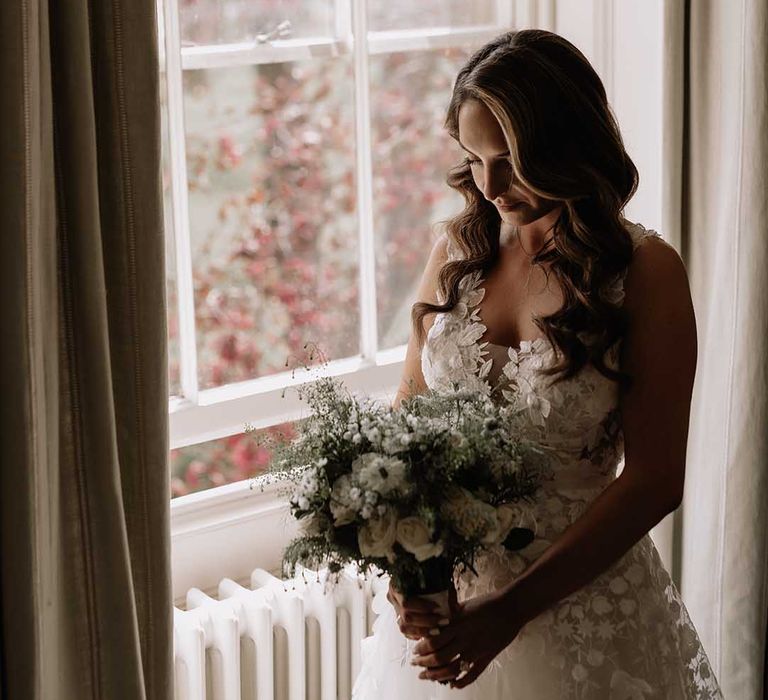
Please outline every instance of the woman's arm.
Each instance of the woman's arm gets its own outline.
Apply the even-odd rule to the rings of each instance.
[[[519,577],[500,593],[502,604],[524,624],[595,578],[619,558],[666,515],[676,509],[682,500],[690,405],[696,364],[697,346],[695,320],[686,271],[676,251],[660,239],[649,239],[638,248],[627,275],[625,287],[625,305],[629,315],[629,328],[622,347],[622,366],[634,379],[632,387],[621,395],[620,405],[625,446],[625,466],[620,476],[605,489],[579,520],[575,522]]]

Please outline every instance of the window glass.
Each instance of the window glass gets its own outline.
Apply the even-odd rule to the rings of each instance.
[[[259,444],[260,438],[279,441],[292,440],[296,435],[297,422],[276,425],[265,429],[248,433],[242,433],[223,438],[172,450],[170,454],[171,478],[171,498],[176,497],[218,486],[243,480],[257,476],[267,471],[271,460],[272,452],[267,445]]]
[[[411,29],[434,27],[456,27],[489,24],[495,20],[494,3],[488,0],[469,1],[465,0],[420,0],[416,3],[412,0],[367,0],[369,30],[377,31]]]
[[[333,0],[179,0],[182,46],[255,42],[268,37],[274,39],[333,35]]]
[[[373,167],[373,199],[376,252],[377,314],[380,349],[388,349],[407,342],[411,326],[410,313],[420,279],[436,234],[435,223],[461,211],[464,199],[445,183],[448,170],[460,160],[460,148],[442,127],[456,72],[470,54],[470,48],[453,48],[427,52],[401,52],[371,56],[370,61]]]
[[[232,68],[185,71],[184,85],[190,229],[193,266],[199,383],[201,389],[258,377],[285,370],[286,362],[311,364],[303,346],[314,341],[330,360],[355,355],[359,347],[358,276],[353,83],[350,60],[336,58]]]

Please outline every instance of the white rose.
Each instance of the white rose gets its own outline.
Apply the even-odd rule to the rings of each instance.
[[[493,506],[477,499],[468,491],[458,487],[450,494],[441,507],[441,514],[451,523],[458,534],[469,539],[484,538],[491,531],[495,532],[498,526],[495,510]]]
[[[511,504],[502,504],[495,509],[496,525],[490,529],[482,540],[486,544],[501,544],[508,536],[512,528],[521,521],[522,512],[518,506]]]
[[[386,557],[390,562],[394,560],[394,552],[392,548],[395,542],[397,521],[395,514],[388,510],[383,516],[372,518],[358,531],[358,545],[363,556],[380,557]]]
[[[410,516],[397,521],[396,538],[405,550],[413,554],[419,562],[439,555],[444,551],[442,542],[435,543],[431,541],[432,532],[421,518],[414,516]]]

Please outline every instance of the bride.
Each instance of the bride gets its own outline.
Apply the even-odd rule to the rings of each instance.
[[[685,269],[677,253],[655,233],[625,219],[621,212],[637,188],[638,172],[626,152],[599,78],[580,51],[558,35],[536,29],[504,33],[477,51],[457,74],[445,126],[467,155],[449,174],[448,184],[462,193],[467,204],[432,249],[413,310],[414,327],[395,404],[411,392],[459,387],[484,391],[513,405],[516,430],[548,451],[554,469],[526,516],[536,539],[521,551],[490,550],[477,560],[476,573],[456,573],[450,616],[443,617],[426,598],[405,599],[391,587],[375,595],[373,635],[363,641],[363,663],[352,694],[356,700],[467,698],[526,700],[722,698],[719,686],[684,605],[648,534],[651,528],[680,504],[683,492],[687,431],[697,352],[695,322]],[[405,637],[418,641],[410,653]]]

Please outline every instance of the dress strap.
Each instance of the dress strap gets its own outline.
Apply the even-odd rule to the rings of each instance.
[[[630,222],[631,221],[625,219],[625,226],[632,238],[633,243],[633,247],[635,250],[647,239],[652,237],[661,238],[660,234],[656,231],[651,229],[646,229],[642,224]]]
[[[634,223],[625,219],[625,227],[630,234],[633,242],[633,250],[637,250],[644,241],[650,238],[661,238],[660,234],[656,231],[651,229],[647,229],[639,223]],[[607,291],[606,295],[608,299],[620,305],[624,303],[625,294],[624,287],[625,278],[628,272],[628,267],[617,277]]]

